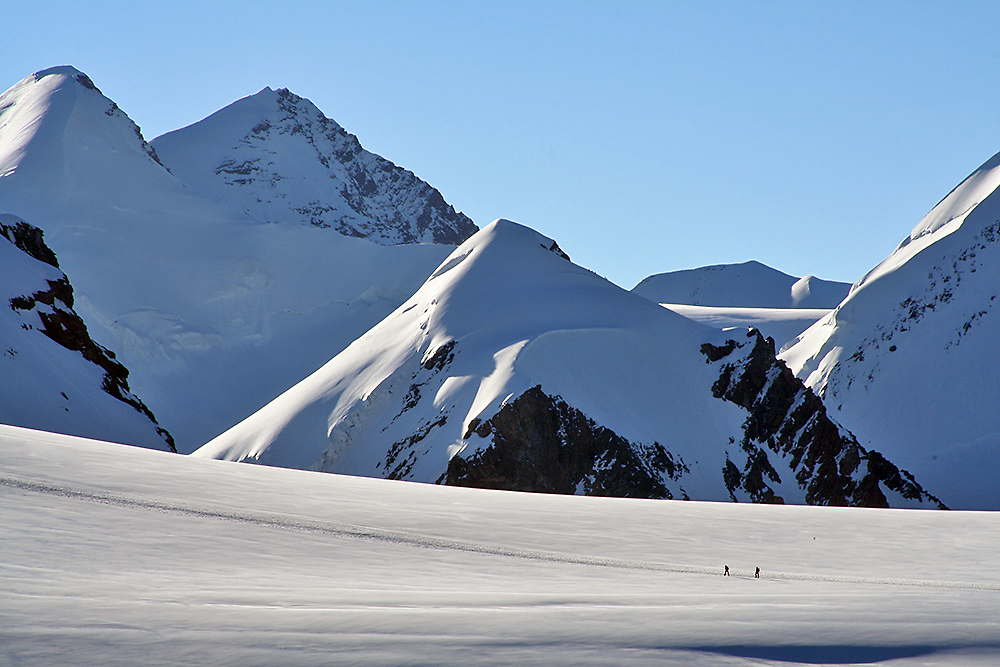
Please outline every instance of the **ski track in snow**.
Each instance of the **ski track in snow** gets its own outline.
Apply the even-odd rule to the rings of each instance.
[[[570,554],[461,541],[304,517],[285,513],[242,510],[220,506],[188,504],[174,500],[92,490],[82,487],[39,481],[3,473],[0,477],[0,486],[27,492],[111,505],[250,524],[280,529],[391,543],[413,547],[465,552],[527,560],[632,570],[673,572],[687,574],[719,575],[718,567],[693,566]],[[912,587],[1000,591],[1000,584],[968,582],[835,576],[769,572],[759,578],[766,580],[787,580]],[[733,570],[731,575],[737,578],[753,578],[753,573]]]

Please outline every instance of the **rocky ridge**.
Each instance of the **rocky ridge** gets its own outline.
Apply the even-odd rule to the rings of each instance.
[[[167,166],[191,187],[239,206],[252,218],[264,222],[298,222],[387,245],[406,243],[459,244],[477,230],[473,222],[446,202],[440,192],[407,170],[364,149],[355,136],[326,116],[309,101],[285,89],[267,89],[238,101],[197,124],[156,138],[153,143]]]
[[[805,501],[809,504],[873,507],[890,507],[885,490],[897,493],[904,499],[927,503],[946,510],[941,500],[926,492],[907,471],[901,470],[876,451],[863,448],[854,436],[830,419],[821,400],[775,356],[774,341],[751,328],[744,340],[729,339],[723,347],[706,343],[701,347],[709,363],[720,365],[719,378],[711,388],[714,396],[744,407],[748,413],[738,450],[727,451],[723,474],[726,486],[734,502],[742,495],[754,502],[783,503],[784,499],[774,491],[786,470],[791,472],[798,486],[805,491]]]
[[[151,410],[131,391],[128,382],[129,371],[117,359],[115,353],[96,343],[91,337],[83,320],[74,310],[74,293],[68,277],[60,272],[56,279],[44,279],[48,287],[9,297],[8,307],[22,318],[21,329],[26,332],[37,331],[67,350],[77,353],[103,371],[101,390],[146,417],[152,424],[166,449],[177,452],[171,433],[159,426]],[[0,215],[0,235],[28,256],[55,269],[60,269],[54,252],[46,244],[41,230],[12,215]],[[9,356],[17,356],[17,348],[11,347],[6,351]]]

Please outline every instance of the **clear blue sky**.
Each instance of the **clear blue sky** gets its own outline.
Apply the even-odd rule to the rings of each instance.
[[[756,259],[788,273],[852,282],[883,259],[937,201],[1000,148],[1000,2],[849,2],[603,2],[367,1],[113,2],[9,0],[1,6],[0,90],[42,68],[69,63],[84,71],[141,126],[147,139],[188,124],[264,87],[285,87],[309,99],[373,150],[427,180],[480,225],[505,216],[554,237],[577,262],[629,289],[649,273]]]

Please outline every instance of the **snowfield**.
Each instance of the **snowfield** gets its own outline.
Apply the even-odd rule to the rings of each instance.
[[[762,334],[775,340],[776,348],[780,350],[785,343],[793,343],[800,334],[831,311],[823,309],[770,308],[699,306],[683,304],[661,303],[661,306],[685,317],[711,327],[723,329],[754,327],[760,330]]]
[[[731,665],[864,664],[895,665],[994,665],[1000,663],[1000,574],[994,566],[1000,518],[997,513],[851,509],[549,496],[435,486],[213,461],[3,426],[0,437],[0,664],[20,665]],[[727,563],[734,576],[721,576]]]

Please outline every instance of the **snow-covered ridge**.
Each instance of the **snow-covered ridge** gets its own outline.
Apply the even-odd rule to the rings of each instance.
[[[111,352],[93,341],[83,321],[74,310],[74,290],[67,277],[59,270],[57,257],[45,243],[42,231],[11,215],[0,213],[0,338],[3,342],[0,364],[4,390],[0,400],[0,422],[38,429],[57,431],[76,435],[113,437],[122,442],[161,449],[175,450],[172,436],[160,426],[147,406],[131,391],[128,381],[129,372]]]
[[[708,364],[703,347],[725,347],[726,333],[699,325],[620,288],[567,260],[552,240],[516,223],[499,219],[454,251],[408,301],[323,367],[235,427],[193,453],[198,456],[376,477],[530,491],[723,500],[735,493],[723,474],[732,459],[750,448],[745,439],[748,411],[773,403],[772,384],[760,384],[761,400],[728,401],[713,389],[728,367]],[[849,477],[864,458],[851,440],[840,438],[838,427],[826,421],[819,428],[835,432],[818,447],[807,436],[800,448],[810,451],[799,474],[802,454],[790,454],[793,468],[782,473],[771,496],[755,495],[747,484],[747,501],[885,504],[878,486],[889,477],[864,472],[836,487],[823,476],[829,457],[852,458],[856,467],[840,466]],[[814,406],[802,416],[787,408],[761,418],[795,431],[803,425],[785,424],[785,419],[809,420],[817,411]],[[893,498],[893,504],[918,504],[929,499],[918,487]],[[778,366],[771,341],[770,362]]]
[[[646,278],[633,288],[633,292],[658,303],[678,304],[715,307],[832,309],[846,297],[850,287],[848,284],[818,279],[814,275],[795,278],[756,261],[749,261],[738,264],[717,265],[653,275]]]
[[[158,137],[152,142],[166,164],[194,191],[234,204],[258,222],[297,222],[371,240],[386,245],[417,242],[459,244],[477,230],[473,222],[444,201],[442,194],[409,171],[363,149],[357,138],[325,115],[309,101],[285,89],[266,89],[240,100],[193,125]]]
[[[950,506],[1000,509],[995,472],[1000,465],[1000,413],[992,406],[1000,392],[996,379],[1000,357],[994,344],[1000,334],[1000,321],[996,307],[1000,286],[1000,166],[1000,154],[972,174],[928,214],[891,255],[866,275],[838,308],[807,330],[781,355],[798,375],[821,395],[840,420],[865,443],[876,447],[939,493],[953,498]]]
[[[75,307],[96,342],[113,353],[130,372],[130,385],[177,440],[180,451],[191,451],[263,405],[370,328],[411,294],[452,249],[447,245],[411,244],[387,247],[311,226],[258,223],[229,203],[201,195],[158,163],[133,122],[80,71],[62,66],[25,78],[0,97],[0,212],[15,215],[41,229],[76,291]],[[117,440],[111,432],[98,436]]]

